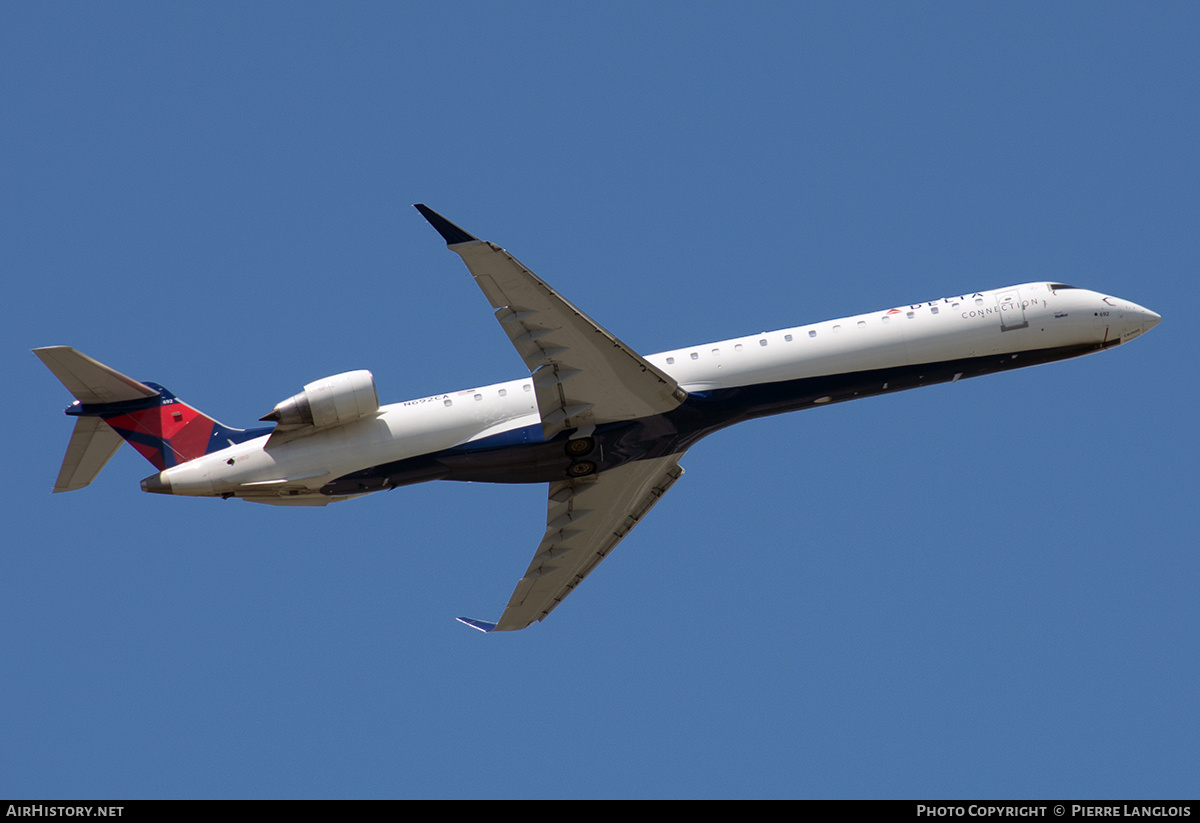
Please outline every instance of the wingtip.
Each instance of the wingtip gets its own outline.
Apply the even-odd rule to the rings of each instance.
[[[439,233],[449,246],[479,240],[475,237],[424,204],[413,204],[419,212]]]
[[[459,617],[456,620],[472,628],[485,633],[490,633],[496,629],[497,623],[478,619]]]

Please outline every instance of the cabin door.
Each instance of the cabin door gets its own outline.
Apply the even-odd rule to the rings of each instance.
[[[997,294],[997,307],[999,311],[1001,323],[1001,331],[1009,331],[1028,327],[1028,323],[1020,297],[1019,289],[1011,289]]]

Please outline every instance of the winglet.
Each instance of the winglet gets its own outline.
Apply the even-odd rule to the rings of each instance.
[[[455,619],[464,624],[482,632],[489,633],[496,629],[498,623],[476,619],[459,617]]]
[[[421,214],[441,235],[449,246],[479,240],[477,238],[439,214],[423,204],[413,204]]]

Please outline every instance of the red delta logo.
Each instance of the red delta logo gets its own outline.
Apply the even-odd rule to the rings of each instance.
[[[179,401],[167,401],[163,405],[106,418],[105,422],[119,434],[160,471],[204,455],[213,433],[213,421],[202,413]]]

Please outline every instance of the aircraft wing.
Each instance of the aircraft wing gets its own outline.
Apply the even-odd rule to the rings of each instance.
[[[687,395],[670,376],[659,370],[579,310],[498,245],[482,241],[420,203],[416,207],[446,241],[449,248],[461,256],[532,375],[546,439],[568,429],[583,429],[601,423],[629,420],[667,412],[677,407]]]
[[[502,616],[496,623],[464,618],[458,619],[482,631],[519,630],[546,618],[637,524],[684,472],[677,462],[682,455],[677,454],[628,464],[593,476],[549,483],[547,530],[525,574],[518,583]]]

